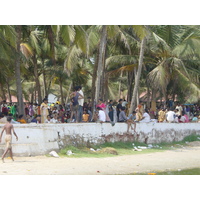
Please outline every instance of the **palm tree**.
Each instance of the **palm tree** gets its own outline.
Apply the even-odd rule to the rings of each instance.
[[[23,99],[22,87],[21,80],[21,74],[20,65],[21,51],[20,47],[22,36],[22,27],[21,25],[17,25],[15,28],[17,36],[16,45],[16,52],[15,63],[16,61],[15,66],[15,73],[16,81],[17,91],[18,107],[18,113],[19,115],[23,114],[25,117],[25,113]]]
[[[200,43],[200,33],[199,29],[189,27],[181,26],[161,26],[156,28],[155,32],[153,33],[153,37],[156,42],[157,47],[154,42],[153,54],[157,61],[155,68],[148,74],[148,81],[151,86],[155,89],[163,94],[165,101],[167,100],[169,91],[170,91],[174,94],[170,94],[175,98],[175,94],[180,94],[187,91],[188,96],[195,94],[196,98],[200,97],[200,90],[197,79],[195,77],[200,77],[200,72],[192,67],[192,62],[200,56],[199,52],[198,47]]]

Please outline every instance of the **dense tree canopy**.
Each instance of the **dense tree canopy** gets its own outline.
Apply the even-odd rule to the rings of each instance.
[[[17,26],[0,26],[0,66],[1,70],[0,79],[0,94],[3,99],[11,99],[11,95],[17,96],[19,103],[23,98],[28,101],[41,103],[42,99],[50,93],[55,94],[63,104],[68,98],[69,93],[75,85],[82,85],[86,97],[92,97],[93,101],[101,97],[105,100],[111,99],[116,100],[120,98],[127,98],[129,102],[132,100],[133,108],[137,104],[139,96],[143,91],[147,97],[147,101],[161,99],[166,100],[169,98],[175,99],[181,102],[195,103],[199,101],[200,97],[200,27],[180,25],[176,26],[164,25],[145,26],[123,25],[106,25],[102,26],[98,25],[43,25],[21,25]]]

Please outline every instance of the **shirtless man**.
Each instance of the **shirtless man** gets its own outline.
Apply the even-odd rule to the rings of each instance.
[[[2,156],[2,160],[4,163],[4,158],[8,151],[10,151],[10,156],[13,161],[14,161],[12,153],[11,140],[12,142],[12,130],[13,132],[13,133],[16,137],[16,141],[18,141],[18,137],[15,132],[14,129],[13,125],[11,123],[12,118],[10,117],[7,118],[7,123],[5,124],[1,133],[0,140],[0,144],[1,142],[1,141],[4,130],[6,131],[5,140],[6,144],[6,148],[5,151]]]

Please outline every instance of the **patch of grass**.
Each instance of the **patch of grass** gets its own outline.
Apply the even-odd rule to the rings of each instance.
[[[115,143],[109,142],[107,142],[103,144],[95,145],[91,145],[91,146],[94,150],[101,149],[108,147],[114,148],[117,151],[118,155],[114,155],[109,153],[98,151],[91,151],[90,148],[84,147],[80,147],[68,146],[61,150],[58,154],[62,157],[62,156],[73,157],[95,157],[99,158],[106,157],[110,157],[122,155],[132,155],[148,153],[162,152],[163,151],[172,149],[171,146],[175,148],[179,148],[180,146],[178,145],[182,145],[182,146],[186,145],[186,142],[199,141],[200,136],[198,135],[193,134],[184,138],[182,141],[169,143],[165,143],[153,144],[154,148],[148,149],[144,149],[141,151],[134,151],[133,149],[135,145],[136,146],[148,146],[147,144],[138,142],[114,142]],[[69,156],[66,154],[68,150],[71,150],[74,154]],[[158,147],[154,146],[158,145]],[[133,147],[133,143],[134,143],[134,146]]]
[[[92,145],[91,148],[95,149],[93,150],[102,149],[108,147],[114,148],[117,151],[118,155],[131,155],[138,154],[151,153],[155,152],[162,151],[161,149],[147,149],[140,151],[133,151],[133,142],[116,142],[112,143],[110,142],[106,142],[106,143],[99,145]],[[109,153],[98,151],[91,151],[89,148],[85,147],[80,147],[68,146],[60,151],[58,154],[62,157],[62,156],[73,157],[95,157],[100,158],[105,157],[109,157],[118,156]],[[134,145],[139,146],[147,146],[146,144],[137,142],[134,142]],[[69,156],[66,154],[68,150],[71,150],[74,154]]]
[[[161,171],[149,173],[150,172],[138,173],[132,173],[128,175],[200,175],[200,168],[194,168],[192,169],[184,169],[169,171]]]

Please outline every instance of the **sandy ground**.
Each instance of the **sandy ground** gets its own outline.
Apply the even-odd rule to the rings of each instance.
[[[170,150],[163,152],[152,153],[136,155],[130,155],[113,157],[101,158],[59,158],[42,156],[30,157],[14,157],[15,161],[13,162],[10,158],[5,158],[5,163],[0,163],[0,175],[105,175],[126,174],[143,172],[147,173],[150,172],[154,172],[170,170],[176,170],[190,168],[200,168],[200,146],[193,147],[189,147],[182,149]]]

